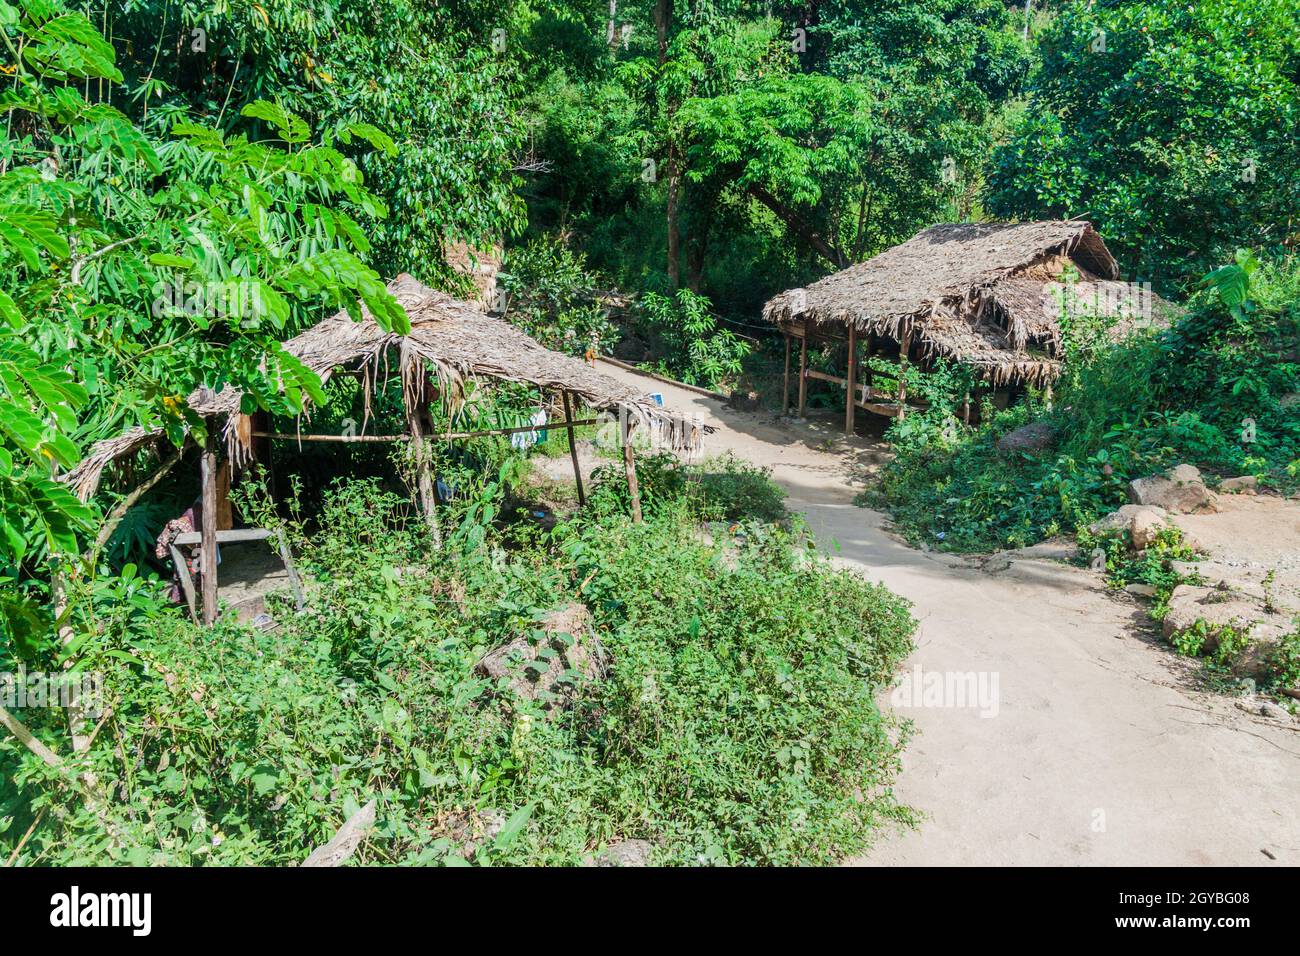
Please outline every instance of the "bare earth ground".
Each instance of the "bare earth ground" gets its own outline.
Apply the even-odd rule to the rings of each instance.
[[[1167,650],[1132,597],[1107,592],[1096,574],[1051,560],[1049,546],[977,560],[917,551],[888,532],[885,516],[852,503],[881,452],[869,439],[844,440],[836,419],[793,425],[766,413],[738,413],[709,398],[604,364],[602,370],[648,391],[661,392],[667,404],[718,428],[706,442],[706,455],[728,451],[766,467],[787,491],[790,510],[803,512],[827,552],[912,601],[920,627],[908,672],[979,672],[998,679],[997,715],[982,717],[980,707],[898,707],[916,725],[896,794],[925,817],[918,829],[889,834],[855,864],[1295,865],[1300,862],[1300,722],[1267,719],[1244,712],[1229,699],[1197,690],[1194,665]],[[1300,537],[1300,511],[1294,502],[1244,500],[1225,504],[1225,514],[1244,509],[1252,530],[1271,527]],[[1202,540],[1232,533],[1197,527]]]

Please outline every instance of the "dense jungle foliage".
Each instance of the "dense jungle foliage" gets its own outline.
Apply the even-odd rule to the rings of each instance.
[[[874,495],[914,541],[961,551],[1021,544],[1074,528],[1122,499],[1125,480],[1179,459],[1290,490],[1300,476],[1300,271],[1294,259],[1300,196],[1300,4],[1295,0],[824,0],[507,0],[0,0],[0,653],[0,670],[105,674],[108,708],[94,720],[29,707],[0,735],[0,854],[10,862],[297,863],[367,799],[381,802],[380,829],[361,854],[369,863],[582,862],[612,840],[646,838],[662,862],[772,863],[826,861],[861,847],[881,820],[909,818],[888,791],[904,735],[873,702],[909,648],[912,624],[902,600],[823,563],[765,475],[729,458],[690,468],[653,456],[639,464],[647,522],[629,526],[625,486],[608,463],[581,514],[526,459],[568,452],[555,432],[530,451],[501,439],[476,441],[437,459],[448,502],[446,552],[434,560],[410,508],[410,461],[377,446],[292,451],[265,486],[236,487],[243,515],[290,532],[319,588],[303,616],[276,605],[280,629],[264,633],[227,620],[202,633],[168,599],[155,536],[195,498],[194,449],[207,434],[188,397],[233,386],[275,427],[291,432],[309,405],[319,431],[340,432],[366,417],[400,430],[400,393],[320,380],[279,344],[341,307],[403,332],[409,320],[383,283],[401,271],[460,295],[472,292],[455,254],[503,258],[493,311],[570,355],[613,354],[710,389],[758,388],[773,405],[780,343],[758,315],[769,296],[870,256],[938,221],[1083,216],[1098,225],[1129,279],[1148,280],[1188,311],[1173,327],[1112,348],[1089,315],[1069,317],[1067,374],[1051,396],[1031,393],[965,427],[957,411],[971,372],[949,365],[905,374],[931,407],[888,431],[898,453]],[[612,666],[607,680],[576,683],[562,709],[521,702],[473,671],[474,661],[571,600],[587,604]],[[114,467],[88,503],[59,482],[95,442],[134,427],[159,428],[190,457],[138,503],[125,497],[159,462],[147,452]],[[486,387],[448,427],[509,427],[529,420],[536,393]],[[1005,456],[995,446],[1007,429],[1040,419],[1058,435],[1048,454]]]

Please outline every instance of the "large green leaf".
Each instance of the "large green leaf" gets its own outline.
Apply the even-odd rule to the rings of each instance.
[[[46,21],[28,35],[22,58],[35,72],[56,79],[74,79],[101,78],[121,83],[122,75],[115,65],[115,53],[111,44],[107,42],[83,15],[76,13],[65,13]]]

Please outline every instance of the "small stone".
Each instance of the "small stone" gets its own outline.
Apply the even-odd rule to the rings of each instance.
[[[1150,505],[1126,504],[1090,525],[1089,530],[1094,534],[1102,534],[1130,529],[1136,515],[1147,512],[1164,520],[1167,514],[1163,508]]]
[[[1124,590],[1132,595],[1141,597],[1154,598],[1156,595],[1156,588],[1150,585],[1137,583],[1133,583],[1125,586]]]
[[[1129,528],[1133,548],[1137,550],[1144,550],[1154,544],[1160,532],[1166,528],[1167,524],[1163,511],[1152,507],[1143,507],[1134,513],[1130,521]]]
[[[1290,714],[1286,709],[1271,701],[1265,700],[1260,703],[1258,711],[1261,715],[1272,719],[1285,720],[1290,720]]]
[[[648,867],[655,846],[647,840],[629,839],[607,847],[597,855],[590,865],[598,867]]]
[[[1218,486],[1218,490],[1223,493],[1230,493],[1255,494],[1257,489],[1257,478],[1252,475],[1224,479]]]

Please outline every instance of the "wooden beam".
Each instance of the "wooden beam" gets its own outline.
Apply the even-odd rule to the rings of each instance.
[[[194,583],[185,556],[174,543],[170,547],[170,552],[192,620],[198,623],[199,619]]]
[[[847,379],[843,377],[813,369],[808,369],[805,374],[807,379],[823,381],[843,387],[847,387]]]
[[[272,533],[269,529],[261,528],[243,528],[241,529],[218,530],[215,536],[218,544],[229,543],[240,543],[264,540],[271,537]],[[181,546],[201,543],[202,537],[200,533],[194,532],[188,532],[177,535],[172,541],[173,545]]]
[[[566,420],[565,425],[570,455],[574,471],[577,494],[580,507],[585,507],[586,501],[576,444],[571,397],[569,391],[563,390],[562,395]]]
[[[229,457],[220,462],[217,472],[217,503],[216,518],[218,531],[232,529],[234,525],[232,504],[230,500],[230,489],[232,474]]]
[[[304,611],[305,599],[301,582],[294,564],[287,537],[282,529],[277,531],[278,549],[286,570],[295,599],[295,607],[298,612]]]
[[[857,350],[856,327],[850,322],[848,326],[847,366],[845,429],[846,436],[852,436],[854,432],[854,418],[856,394]]]
[[[359,435],[355,436],[316,434],[301,434],[255,431],[251,437],[285,441],[344,443],[392,443],[409,441],[410,436],[406,434],[398,435]]]
[[[490,429],[468,432],[431,433],[429,439],[439,441],[458,440],[532,432],[571,426],[575,427],[601,423],[601,418],[588,419],[504,428]],[[267,432],[254,432],[253,437],[287,441],[341,443],[392,442],[410,441],[410,435],[370,435],[356,436]]]
[[[212,625],[216,621],[218,584],[217,573],[217,422],[215,417],[208,417],[206,435],[201,461],[201,543],[200,568],[203,603],[203,622],[206,627]]]

